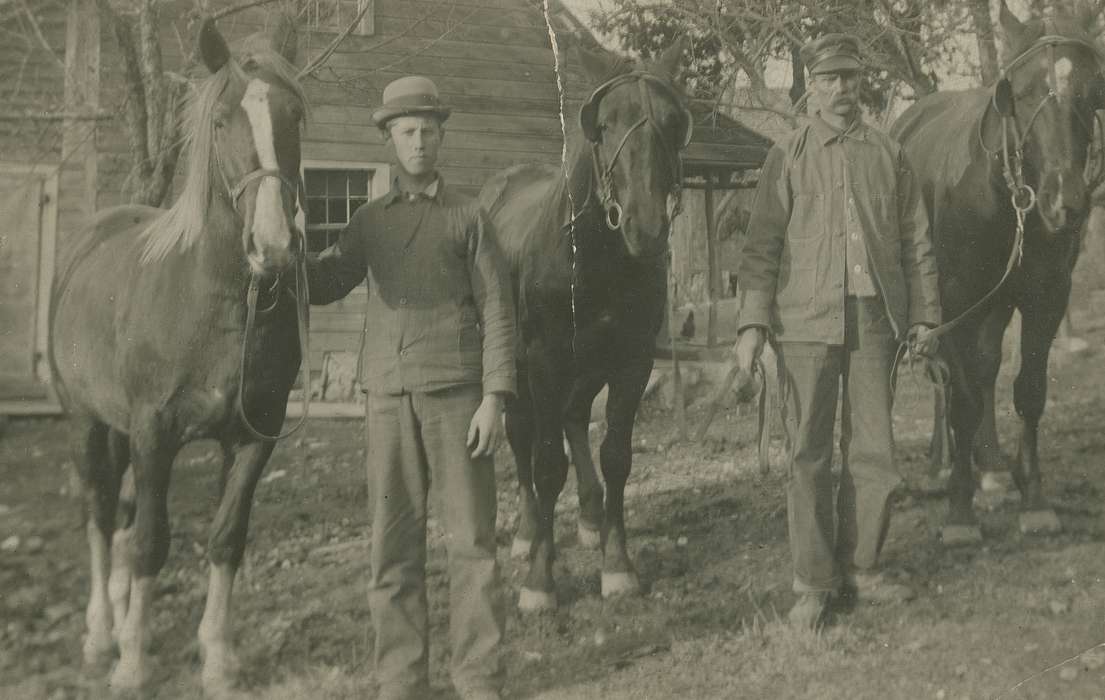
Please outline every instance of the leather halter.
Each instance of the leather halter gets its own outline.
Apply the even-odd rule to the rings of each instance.
[[[1090,51],[1100,65],[1102,61],[1101,53],[1097,47],[1085,40],[1049,33],[1035,40],[1032,45],[1002,68],[989,103],[1001,120],[1001,139],[1000,152],[1003,162],[1003,176],[1011,193],[1015,207],[1026,212],[1032,209],[1036,202],[1036,193],[1023,179],[1023,150],[1036,120],[1048,103],[1060,104],[1055,52],[1057,46],[1076,46]],[[1015,101],[1009,76],[1030,58],[1042,51],[1048,52],[1049,87],[1048,94],[1039,103],[1022,130],[1015,118]],[[1084,177],[1091,192],[1105,177],[1105,144],[1099,144],[1092,157],[1096,165],[1095,172]],[[1088,134],[1092,150],[1095,140],[1095,122],[1099,128],[1103,126],[1095,109],[1092,123],[1088,124],[1076,111],[1076,116]],[[997,158],[999,151],[988,148],[983,137],[983,120],[979,120],[978,132],[979,144],[988,155]],[[1008,99],[1008,108],[1004,110],[999,101],[999,94]],[[1051,20],[1045,20],[1045,27],[1051,29]]]
[[[1044,105],[1053,100],[1059,104],[1058,84],[1056,70],[1055,47],[1062,45],[1072,45],[1087,48],[1101,63],[1101,54],[1095,46],[1083,40],[1050,33],[1039,38],[1027,49],[1002,68],[988,107],[992,107],[1001,119],[1002,142],[1000,147],[1003,164],[1003,177],[1011,194],[1011,203],[1016,213],[1016,225],[1013,242],[1003,275],[995,286],[977,301],[953,319],[938,326],[930,331],[930,336],[938,338],[952,331],[967,318],[985,306],[997,295],[1019,264],[1023,256],[1026,217],[1037,203],[1036,192],[1023,180],[1023,146],[1034,122],[1041,112]],[[1014,100],[1008,75],[1032,56],[1045,49],[1049,58],[1049,93],[1036,108],[1023,131],[1019,130],[1015,117]],[[1009,90],[1009,109],[1004,111],[998,103],[998,90]],[[980,145],[989,156],[997,158],[998,152],[987,148],[982,135],[982,121],[980,118],[978,134]],[[1105,158],[1101,158],[1099,170],[1089,182],[1095,187],[1105,173]],[[1093,126],[1082,123],[1088,129],[1092,145],[1094,134]],[[1010,148],[1010,133],[1016,142]],[[1050,28],[1051,20],[1045,20],[1045,26]],[[898,362],[897,356],[894,362],[895,368]],[[1095,111],[1094,120],[1099,120]]]
[[[591,144],[593,158],[592,185],[588,193],[588,199],[597,182],[608,228],[619,231],[622,223],[622,207],[618,201],[613,180],[613,169],[630,136],[641,127],[647,124],[660,142],[667,161],[673,170],[674,184],[669,196],[674,200],[668,217],[673,218],[681,211],[682,197],[682,162],[679,151],[688,145],[693,135],[693,121],[692,116],[668,81],[656,75],[643,71],[631,71],[614,77],[598,86],[580,109],[579,120],[584,135]],[[643,116],[626,130],[608,164],[604,165],[601,149],[602,131],[597,123],[598,111],[601,100],[614,89],[631,82],[637,83]],[[679,107],[685,128],[678,148],[673,148],[664,137],[663,131],[655,116],[650,87],[656,88],[669,97],[673,103]]]
[[[249,340],[255,326],[257,314],[271,312],[279,302],[279,295],[284,289],[281,283],[281,274],[277,273],[269,289],[277,294],[270,308],[257,310],[262,277],[252,270],[247,294],[247,315],[243,335],[239,366],[239,383],[236,400],[236,409],[243,426],[252,437],[263,442],[274,442],[288,437],[302,428],[308,418],[310,397],[309,306],[306,260],[306,243],[304,234],[293,226],[293,237],[297,243],[295,253],[295,290],[292,294],[295,301],[299,342],[303,408],[298,422],[289,430],[272,435],[260,432],[248,418],[244,404],[245,381],[248,365],[247,358]],[[277,169],[259,168],[243,175],[233,187],[221,166],[222,160],[217,140],[213,140],[217,168],[222,180],[225,191],[235,212],[241,217],[239,201],[247,186],[256,179],[275,178],[280,182],[283,194],[290,196],[293,209],[298,203],[305,208],[305,189],[302,176],[292,180]],[[243,233],[243,247],[245,254],[249,254],[246,237]]]

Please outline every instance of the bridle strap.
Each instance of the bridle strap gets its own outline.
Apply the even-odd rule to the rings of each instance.
[[[292,194],[292,204],[295,205],[299,192],[300,185],[284,175],[280,170],[276,169],[259,168],[244,175],[233,188],[228,188],[228,192],[235,210],[238,211],[238,202],[246,187],[253,181],[271,177],[279,180],[283,189]]]
[[[295,294],[297,325],[299,342],[302,395],[302,412],[296,424],[288,430],[271,436],[256,428],[249,419],[244,404],[244,394],[248,365],[248,350],[250,337],[256,325],[257,307],[260,288],[260,276],[255,273],[251,274],[247,295],[247,313],[239,364],[240,373],[236,405],[239,418],[243,426],[252,437],[263,442],[274,442],[287,438],[302,428],[308,418],[310,402],[309,292],[307,281],[306,245],[303,235],[298,235],[299,247],[296,253],[295,278]],[[277,288],[277,297],[269,311],[277,305],[282,288]]]
[[[675,200],[669,215],[672,219],[681,211],[682,193],[682,160],[678,149],[673,149],[666,141],[662,130],[656,120],[648,85],[652,84],[667,92],[683,110],[687,126],[681,148],[689,142],[693,129],[693,119],[676,95],[663,79],[644,71],[635,71],[616,76],[597,87],[592,93],[585,106],[596,105],[611,90],[630,81],[637,81],[643,116],[625,131],[608,163],[604,164],[599,141],[588,137],[592,146],[593,179],[600,189],[599,195],[605,211],[606,226],[612,230],[620,230],[623,211],[617,197],[613,181],[613,171],[619,157],[631,135],[644,125],[649,125],[657,138],[673,171],[674,182],[670,196]],[[589,191],[587,203],[591,199]],[[574,222],[579,216],[570,219]]]
[[[1047,33],[1035,41],[1033,45],[1017,56],[1001,69],[998,81],[1007,80],[1012,72],[1037,53],[1045,49],[1048,53],[1049,88],[1048,93],[1031,114],[1024,128],[1020,128],[1015,118],[1015,110],[1008,114],[998,108],[996,90],[987,108],[992,108],[999,115],[1001,122],[1002,141],[1000,151],[1003,161],[1003,176],[1014,197],[1029,188],[1023,181],[1022,169],[1023,161],[1023,150],[1036,120],[1050,102],[1060,103],[1058,87],[1057,62],[1055,56],[1056,46],[1071,45],[1084,48],[1100,59],[1100,51],[1093,45],[1083,40],[1051,33]],[[1100,165],[1097,173],[1086,180],[1096,186],[1105,175],[1105,144],[1098,147]],[[1094,122],[1100,124],[1100,119],[1095,110],[1093,123],[1087,124],[1080,114],[1076,116],[1090,137],[1091,149],[1095,138]],[[979,119],[978,138],[983,151],[992,157],[997,157],[999,151],[992,150],[987,146],[983,137],[983,119]],[[1051,20],[1045,20],[1045,27],[1051,29]],[[1012,150],[1009,143],[1010,132],[1014,142]]]
[[[302,413],[297,423],[287,431],[272,435],[265,434],[256,428],[248,417],[244,403],[244,395],[248,366],[248,350],[250,337],[256,325],[261,276],[251,271],[246,301],[247,311],[239,362],[239,383],[236,401],[236,409],[242,425],[253,438],[265,442],[274,442],[288,437],[302,428],[308,418],[310,399],[309,308],[309,292],[307,279],[306,242],[303,234],[297,230],[292,230],[299,244],[295,256],[295,293],[297,325],[300,350],[300,362],[302,389]],[[278,180],[284,193],[290,193],[292,208],[298,203],[305,208],[305,187],[302,176],[292,181],[278,169],[260,168],[243,175],[233,187],[221,166],[222,160],[216,139],[214,143],[216,166],[233,209],[240,216],[239,200],[250,183],[265,178],[274,178]],[[276,297],[270,307],[260,313],[272,311],[279,302],[279,295],[283,288],[279,284],[279,274],[272,287],[276,292]]]

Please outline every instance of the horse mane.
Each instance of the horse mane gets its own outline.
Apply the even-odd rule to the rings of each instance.
[[[214,157],[214,114],[220,98],[230,86],[245,83],[249,79],[244,69],[270,71],[283,85],[293,93],[305,109],[308,103],[294,67],[278,53],[260,50],[244,60],[245,69],[234,58],[213,74],[202,80],[187,99],[181,127],[185,142],[187,169],[184,185],[175,203],[162,215],[157,218],[139,234],[146,240],[140,263],[145,264],[162,261],[174,250],[187,251],[203,234],[211,198],[211,186],[217,164]]]

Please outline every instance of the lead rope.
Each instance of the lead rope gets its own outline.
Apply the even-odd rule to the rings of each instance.
[[[310,397],[309,312],[309,301],[306,274],[306,256],[301,252],[297,257],[295,276],[296,280],[296,291],[294,295],[296,304],[297,328],[299,337],[302,390],[302,413],[296,424],[287,431],[272,435],[265,434],[256,428],[248,418],[244,404],[244,395],[248,365],[248,350],[250,335],[256,323],[257,304],[259,292],[259,276],[252,273],[247,294],[247,318],[244,330],[240,363],[239,391],[237,393],[237,410],[242,423],[250,435],[256,439],[267,442],[274,442],[287,438],[302,428],[308,418]]]
[[[302,411],[298,422],[287,431],[272,435],[263,433],[255,427],[249,419],[244,406],[244,396],[248,365],[248,350],[250,336],[256,324],[257,306],[261,278],[255,273],[251,273],[247,296],[247,316],[243,334],[240,362],[239,388],[237,394],[237,409],[241,422],[251,436],[264,442],[274,442],[287,438],[301,429],[309,415],[310,395],[309,292],[305,236],[298,234],[299,248],[296,253],[294,298],[296,305],[297,329],[299,341],[302,401]],[[281,289],[277,289],[277,299],[269,310],[274,309],[278,302]],[[302,180],[298,185],[302,189]]]

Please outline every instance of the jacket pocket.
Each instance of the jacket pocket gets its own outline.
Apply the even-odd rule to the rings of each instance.
[[[795,192],[790,219],[788,223],[786,236],[789,241],[807,240],[816,237],[827,225],[825,218],[825,195],[821,193],[809,193]]]
[[[880,240],[897,242],[900,236],[899,227],[898,204],[896,195],[880,194],[871,196],[871,204],[873,221],[871,222],[875,234]]]

